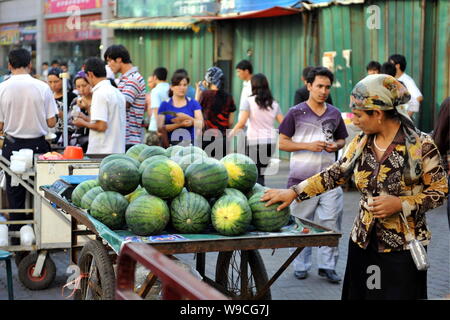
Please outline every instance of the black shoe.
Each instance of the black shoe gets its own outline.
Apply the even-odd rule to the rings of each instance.
[[[295,271],[294,274],[295,277],[300,280],[306,279],[308,275],[307,271]]]
[[[329,281],[332,283],[338,283],[342,280],[341,279],[334,270],[328,269],[319,269],[318,274],[322,277],[326,277],[328,281]]]

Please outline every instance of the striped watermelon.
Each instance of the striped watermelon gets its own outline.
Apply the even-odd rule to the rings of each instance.
[[[236,197],[240,197],[243,201],[247,201],[247,197],[240,191],[238,189],[230,188],[226,188],[223,195],[226,195]]]
[[[184,147],[180,145],[175,145],[166,149],[166,156],[169,158],[176,155],[179,151],[183,149]]]
[[[112,191],[108,191],[98,194],[91,204],[90,213],[93,217],[107,226],[111,229],[118,229],[123,228],[125,221],[125,213],[129,203],[125,197],[119,193]]]
[[[170,199],[176,197],[183,189],[185,181],[184,173],[180,166],[171,160],[167,159],[168,160],[159,160],[152,163],[145,168],[142,174],[142,186],[146,189],[149,194],[154,195],[163,199]]]
[[[223,163],[227,170],[229,178],[228,183],[228,187],[237,189],[245,193],[249,192],[252,189],[256,182],[258,177],[258,173],[256,165],[252,159],[242,154],[233,153],[226,156],[220,160],[222,164]]]
[[[248,200],[249,199],[255,194],[255,193],[267,190],[268,188],[258,183],[256,183],[254,187],[246,194]]]
[[[139,172],[141,176],[143,172],[148,165],[153,162],[159,160],[167,160],[168,158],[167,156],[163,155],[155,155],[157,156],[152,156],[146,159],[140,164],[139,171]]]
[[[220,234],[230,236],[240,235],[246,232],[252,220],[252,213],[247,201],[243,201],[240,197],[229,196],[225,195],[218,199],[213,206],[212,211],[211,218],[213,226]]]
[[[197,193],[207,198],[218,197],[223,193],[228,183],[228,179],[227,170],[221,162],[212,158],[204,158],[196,161],[187,167],[185,175],[186,175],[186,186],[189,191]]]
[[[173,227],[179,232],[184,233],[201,233],[206,229],[210,222],[211,208],[206,199],[200,195],[190,192],[183,192],[173,200],[171,204],[171,219]]]
[[[199,153],[192,153],[187,155],[186,155],[181,158],[178,163],[184,172],[185,172],[188,166],[198,160],[206,157],[203,154]]]
[[[189,154],[193,153],[197,153],[201,154],[206,157],[208,157],[208,156],[204,150],[196,146],[195,146],[189,145],[191,146],[187,146],[180,150],[176,155],[181,158],[182,157]]]
[[[139,160],[139,156],[141,152],[145,149],[149,147],[148,145],[144,144],[135,144],[137,145],[133,145],[125,154],[130,157],[136,159],[134,160]]]
[[[126,196],[125,197],[129,202],[130,203],[139,197],[143,195],[148,195],[147,191],[143,188],[139,186],[135,191],[130,194],[129,194]]]
[[[166,150],[163,148],[159,146],[148,146],[148,148],[144,148],[139,155],[139,157],[138,159],[141,163],[146,159],[153,156],[160,155],[166,155]]]
[[[113,191],[121,193],[122,195],[126,195],[134,191],[139,185],[141,176],[140,176],[138,168],[130,162],[122,159],[117,159],[111,161],[107,163],[102,167],[100,169],[98,178],[100,186],[106,191]]]
[[[170,211],[165,201],[157,197],[150,195],[143,195],[132,202],[126,210],[125,217],[127,225],[134,234],[141,236],[146,236],[161,233],[167,225],[170,219]]]
[[[110,161],[120,159],[124,159],[130,161],[136,166],[139,168],[140,164],[140,162],[139,161],[124,154],[111,154],[104,158],[103,159],[100,164],[100,168]]]
[[[253,216],[252,223],[258,230],[268,232],[278,231],[282,227],[288,224],[290,217],[290,210],[289,206],[278,212],[276,209],[280,205],[279,203],[270,205],[269,207],[265,207],[265,202],[259,201],[264,194],[265,193],[260,191],[256,193],[250,198],[248,202],[252,211]]]
[[[74,205],[80,207],[81,205],[81,200],[85,193],[91,189],[100,185],[98,180],[87,180],[82,182],[73,190],[73,191],[71,195],[71,200]]]
[[[99,186],[91,189],[87,192],[84,195],[81,200],[81,208],[86,209],[90,209],[91,204],[96,197],[96,196],[105,191]]]

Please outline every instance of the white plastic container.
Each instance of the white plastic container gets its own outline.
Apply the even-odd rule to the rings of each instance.
[[[33,153],[34,153],[32,149],[20,149],[19,152],[19,154],[24,156],[26,160],[27,168],[31,168],[33,165]]]
[[[13,172],[20,174],[25,172],[26,170],[26,161],[24,160],[25,161],[15,159],[11,161],[10,167]],[[11,158],[13,158],[12,156]]]
[[[4,224],[0,224],[0,248],[2,247],[9,246],[9,245],[8,226]]]
[[[26,225],[20,228],[20,241],[22,246],[31,246],[35,241],[35,235],[33,229],[30,225]]]

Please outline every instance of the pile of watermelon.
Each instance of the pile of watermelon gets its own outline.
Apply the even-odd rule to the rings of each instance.
[[[112,229],[128,229],[136,235],[146,236],[162,233],[170,224],[177,232],[190,234],[207,232],[211,226],[220,234],[230,236],[241,235],[252,229],[267,232],[275,232],[288,223],[290,215],[289,207],[279,212],[275,210],[278,205],[265,206],[260,200],[266,188],[256,183],[258,175],[255,163],[248,157],[242,154],[230,154],[219,160],[210,157],[201,149],[195,146],[174,146],[167,149],[143,144],[138,144],[129,149],[126,153],[109,155],[102,160],[97,180],[88,180],[78,185],[72,193],[72,204],[88,211],[92,216]]]

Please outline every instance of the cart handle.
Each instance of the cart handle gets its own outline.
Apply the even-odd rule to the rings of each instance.
[[[134,292],[134,280],[136,261],[151,270],[154,275],[159,278],[162,284],[162,296],[163,300],[179,300],[183,299],[194,300],[227,300],[228,298],[212,287],[201,281],[188,272],[177,265],[171,260],[163,254],[147,244],[139,243],[126,243],[123,247],[118,258],[117,271],[116,294],[116,300],[143,300],[140,296]]]

